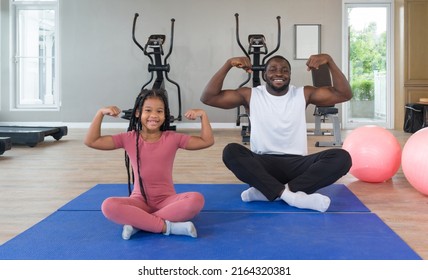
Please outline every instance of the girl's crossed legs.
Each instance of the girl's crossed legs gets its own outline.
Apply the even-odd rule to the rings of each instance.
[[[103,203],[101,208],[103,213],[106,218],[116,223],[125,225],[122,238],[129,239],[131,235],[140,230],[156,233],[189,235],[193,237],[197,236],[196,230],[193,225],[189,220],[195,217],[202,209],[204,205],[204,198],[200,193],[194,192],[187,192],[170,196],[155,204],[148,204],[141,195],[133,194],[129,197],[111,197],[106,199]]]

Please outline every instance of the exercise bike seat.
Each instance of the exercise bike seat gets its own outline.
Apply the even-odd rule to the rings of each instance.
[[[338,108],[334,107],[335,106],[321,107],[317,106],[315,109],[314,115],[320,115],[337,114],[338,112]]]

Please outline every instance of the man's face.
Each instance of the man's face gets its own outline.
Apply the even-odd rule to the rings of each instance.
[[[290,66],[287,61],[279,58],[275,58],[270,61],[268,65],[266,65],[265,76],[266,84],[274,91],[279,93],[287,89],[290,83],[290,79],[291,73]]]

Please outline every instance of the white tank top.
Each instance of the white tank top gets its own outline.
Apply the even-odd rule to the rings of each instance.
[[[280,96],[274,96],[267,92],[265,84],[252,89],[250,101],[250,117],[251,131],[250,140],[251,150],[258,154],[285,154],[306,155],[307,153],[306,104],[303,87],[296,88],[295,86],[290,85],[287,94]]]

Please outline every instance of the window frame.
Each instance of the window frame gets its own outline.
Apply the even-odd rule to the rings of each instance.
[[[60,42],[59,29],[59,0],[42,0],[36,1],[14,0],[10,0],[10,26],[11,30],[10,41],[11,43],[10,50],[10,82],[11,87],[10,94],[10,111],[59,111],[60,107],[60,93],[59,88],[60,82],[59,59]],[[48,56],[39,56],[33,58],[40,59],[53,59],[53,64],[52,93],[52,104],[25,104],[21,103],[19,73],[19,60],[25,58],[25,56],[19,56],[18,52],[19,44],[18,24],[19,18],[19,12],[25,10],[53,10],[55,15],[54,24],[54,33],[55,43],[53,49],[54,54],[52,57]]]
[[[394,0],[342,0],[342,38],[348,38],[349,32],[348,28],[347,15],[346,15],[348,7],[360,8],[371,7],[383,7],[387,9],[387,52],[386,56],[387,60],[387,78],[386,82],[387,90],[386,111],[387,116],[385,121],[374,121],[366,122],[362,121],[356,122],[350,122],[350,117],[347,112],[351,104],[348,102],[343,103],[342,110],[342,124],[344,129],[353,129],[365,125],[377,125],[391,130],[394,126],[394,76],[395,74],[394,63]],[[349,45],[348,39],[342,40],[342,66],[343,72],[348,79],[349,77],[349,49],[348,51]]]

